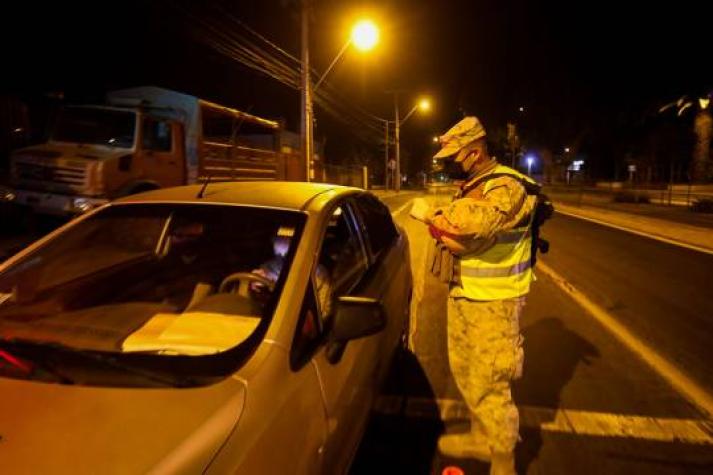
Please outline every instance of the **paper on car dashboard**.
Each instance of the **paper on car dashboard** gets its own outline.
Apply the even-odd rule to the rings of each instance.
[[[188,312],[183,314],[161,313],[156,314],[140,328],[125,339],[122,345],[122,352],[151,351],[197,355],[218,353],[229,349],[246,340],[258,326],[260,318],[254,317],[201,312]]]

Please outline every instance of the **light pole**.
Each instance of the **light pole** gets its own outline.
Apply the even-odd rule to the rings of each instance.
[[[343,46],[313,88],[310,73],[309,35],[309,17],[311,13],[311,0],[302,0],[301,49],[301,64],[302,68],[301,75],[302,104],[301,117],[301,139],[305,162],[306,178],[307,182],[311,181],[311,164],[313,157],[313,114],[313,95],[346,51],[351,44],[361,51],[369,51],[375,46],[379,38],[379,30],[371,20],[362,20],[356,23],[352,30],[350,37]]]
[[[389,138],[389,121],[385,119],[384,123],[385,127],[385,140],[384,144],[385,154],[384,160],[385,158],[384,181],[384,190],[388,190],[389,163],[389,145],[390,147]]]
[[[396,192],[400,191],[401,180],[400,171],[400,128],[412,115],[416,110],[420,110],[423,112],[428,112],[431,108],[431,104],[429,99],[423,98],[418,101],[406,115],[403,119],[400,119],[399,112],[399,104],[398,97],[400,91],[392,91],[394,95],[394,114],[395,136],[395,166],[394,189]]]
[[[395,171],[393,180],[394,184],[394,190],[399,193],[400,190],[401,183],[400,168],[400,127],[401,125],[399,115],[398,92],[394,93],[395,126]]]

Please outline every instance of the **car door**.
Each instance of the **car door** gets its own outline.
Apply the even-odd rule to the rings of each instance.
[[[398,346],[402,333],[408,330],[408,324],[412,279],[407,236],[397,228],[387,207],[375,197],[367,192],[352,199],[363,237],[369,254],[370,262],[368,276],[361,291],[362,295],[377,298],[381,301],[387,318],[387,326],[380,336],[383,340],[379,348],[382,352],[379,357],[379,376],[385,375],[392,355]]]
[[[328,333],[335,300],[342,295],[359,295],[368,277],[369,255],[361,234],[360,225],[352,203],[346,199],[330,210],[319,254],[312,275],[312,282],[322,335],[319,348],[315,350],[312,361],[318,372],[322,387],[327,419],[327,440],[323,451],[324,473],[337,473],[344,469],[356,449],[369,413],[370,407],[375,391],[375,372],[378,366],[379,345],[381,340],[379,334],[351,341],[345,344],[329,343]],[[330,284],[324,285],[326,279]]]
[[[144,116],[142,121],[140,147],[140,155],[144,177],[163,187],[177,186],[183,184],[185,180],[185,157],[182,128],[178,122],[148,116]]]

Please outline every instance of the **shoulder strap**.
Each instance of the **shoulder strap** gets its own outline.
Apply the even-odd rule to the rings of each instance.
[[[541,185],[533,180],[513,173],[503,172],[494,172],[475,179],[464,184],[461,190],[461,196],[463,196],[483,183],[492,179],[503,177],[509,177],[515,179],[524,187],[527,194],[530,195],[538,195],[541,191]]]

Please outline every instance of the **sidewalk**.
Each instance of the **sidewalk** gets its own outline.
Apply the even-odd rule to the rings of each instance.
[[[707,250],[713,252],[713,215],[694,213],[686,209],[640,204],[616,203],[586,204],[579,206],[553,198],[553,202],[556,210],[566,215],[571,215],[605,223],[637,233]]]
[[[616,203],[606,199],[586,200],[580,206],[577,201],[577,196],[557,193],[548,193],[558,212],[600,222],[641,234],[704,250],[713,251],[713,214],[695,213],[686,208],[678,206],[665,206],[653,204]],[[399,194],[393,191],[371,190],[375,195],[388,202],[398,197],[403,199],[423,195],[424,191],[412,190],[402,190]]]

